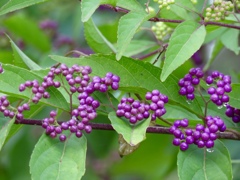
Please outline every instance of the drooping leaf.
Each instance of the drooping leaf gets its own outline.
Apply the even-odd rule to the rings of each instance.
[[[240,100],[240,92],[239,94],[240,90],[240,84],[232,84],[232,90],[229,94],[230,99],[229,104],[234,107],[240,109],[240,102],[239,104]]]
[[[144,97],[147,91],[151,91],[154,89],[158,89],[162,93],[168,96],[170,100],[168,103],[178,105],[199,116],[203,115],[202,110],[197,101],[194,100],[190,105],[186,102],[186,98],[179,95],[178,90],[179,92],[178,80],[175,76],[171,75],[168,78],[166,82],[161,82],[158,77],[159,77],[161,73],[161,69],[154,66],[152,64],[140,61],[137,61],[131,58],[122,57],[120,61],[116,61],[115,56],[113,55],[91,55],[91,56],[79,58],[70,58],[58,56],[49,56],[55,61],[67,64],[69,67],[75,64],[91,66],[93,70],[92,74],[103,77],[107,72],[111,72],[121,77],[120,86],[120,90],[128,92],[137,93]]]
[[[227,49],[231,50],[232,51],[237,55],[239,54],[240,48],[239,43],[238,45],[239,37],[239,30],[235,29],[227,29],[229,30],[225,31],[221,37],[221,41]]]
[[[164,179],[168,177],[169,173],[176,168],[176,162],[177,148],[173,148],[171,143],[172,137],[168,135],[161,134],[161,135],[147,133],[147,137],[139,146],[137,150],[133,153],[128,155],[121,159],[118,163],[114,163],[110,173],[116,176],[120,176],[123,174],[133,174],[134,172],[134,177],[141,177],[143,179],[160,180]]]
[[[16,10],[24,8],[38,3],[47,1],[49,0],[23,0],[25,1],[19,0],[8,0],[6,4],[3,5],[0,9],[0,15],[2,15],[13,11]]]
[[[125,121],[122,119],[118,117],[117,117],[115,112],[111,112],[108,116],[114,129],[119,133],[117,134],[121,134],[127,143],[132,146],[135,146],[145,139],[146,134],[146,130],[149,125],[151,118],[149,118],[138,124],[134,125],[130,125],[130,123]]]
[[[38,70],[42,68],[39,66],[26,55],[24,54],[12,40],[9,36],[7,37],[11,40],[10,41],[13,51],[14,57],[13,64],[16,66],[33,70]]]
[[[89,46],[93,49],[94,52],[99,53],[107,54],[112,52],[116,52],[115,48],[102,34],[99,30],[94,23],[92,19],[89,19],[88,21],[84,23],[84,31],[85,37]]]
[[[28,17],[24,15],[20,14],[16,14],[5,19],[3,23],[7,28],[9,31],[20,37],[23,41],[32,45],[40,50],[45,52],[50,50],[51,48],[50,40],[48,38],[46,34],[44,34],[44,32],[40,30],[37,23],[33,21]]]
[[[142,24],[143,22],[147,20],[148,14],[145,12],[137,12],[133,11],[121,17],[121,18],[119,21],[118,32],[117,49],[117,53],[116,57],[118,61],[122,56],[126,50],[128,46],[134,35],[139,28]]]
[[[85,136],[78,138],[73,135],[68,133],[67,136],[68,136],[65,142],[61,142],[58,138],[53,139],[45,134],[42,135],[35,147],[31,156],[30,163],[30,171],[32,179],[51,179],[66,180],[71,176],[71,180],[79,180],[84,175],[85,171],[86,152],[87,146],[87,142]]]
[[[229,153],[227,149],[221,141],[217,140],[216,139],[214,149],[201,149],[194,145],[190,146],[190,148],[184,152],[180,151],[179,150],[178,159],[178,171],[179,179],[182,180],[207,180],[232,179],[232,168],[231,161]]]
[[[165,59],[161,77],[160,77],[162,81],[165,81],[168,76],[176,69],[191,57],[201,46],[204,41],[204,40],[206,33],[204,25],[200,25],[194,21],[189,20],[179,24],[171,36],[168,47],[166,53],[166,59]]]
[[[0,118],[0,138],[1,136],[0,141],[0,150],[1,150],[4,144],[5,140],[6,140],[8,135],[15,120],[15,116],[13,119],[6,120],[5,118]]]
[[[87,22],[98,7],[100,4],[100,0],[82,0],[81,2],[81,6],[82,18],[81,16],[82,22]]]
[[[32,93],[30,89],[26,89],[24,92],[20,92],[18,88],[21,83],[25,83],[25,81],[29,80],[33,80],[35,79],[42,83],[43,79],[43,76],[42,78],[36,75],[25,69],[10,65],[6,65],[2,64],[4,70],[4,74],[0,74],[0,92],[17,97],[26,99],[30,99]],[[69,108],[68,104],[66,100],[63,96],[56,88],[51,87],[46,90],[50,93],[51,98],[47,99],[41,99],[40,102],[50,106],[59,108],[68,112]]]

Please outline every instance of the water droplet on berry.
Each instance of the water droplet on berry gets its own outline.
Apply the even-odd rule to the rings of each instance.
[[[228,103],[224,103],[223,106],[226,107],[227,107]]]
[[[223,106],[219,106],[216,108],[221,109],[223,108]]]
[[[191,104],[192,102],[192,100],[186,100],[187,104]]]
[[[206,148],[207,152],[212,153],[214,152],[214,149],[212,148],[207,148],[207,150]]]

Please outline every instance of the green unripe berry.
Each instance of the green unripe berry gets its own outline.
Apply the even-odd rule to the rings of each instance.
[[[206,12],[211,12],[212,10],[212,9],[208,7],[207,9],[206,7]]]
[[[209,13],[208,11],[206,14],[207,17],[210,17],[211,15],[210,11]]]

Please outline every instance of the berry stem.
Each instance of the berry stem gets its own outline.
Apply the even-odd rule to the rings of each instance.
[[[207,115],[207,111],[208,107],[207,109],[208,105],[208,102],[209,104],[210,100],[206,101],[202,94],[200,90],[199,89],[197,90],[205,104],[204,115],[205,118]],[[205,125],[205,120],[204,123]]]
[[[167,124],[171,126],[174,124],[161,117],[159,117],[160,120]]]
[[[217,132],[218,138],[223,139],[240,140],[240,135],[237,131],[236,133],[233,129],[234,132],[231,132],[233,131],[229,129],[225,132]],[[169,134],[173,135],[170,132],[170,127],[154,126],[149,126],[146,131],[147,133],[162,134]],[[93,128],[91,129],[100,130],[114,130],[113,126],[111,124],[95,123],[89,123],[89,125]],[[16,119],[15,124],[35,125],[41,126],[42,124],[42,120],[28,119],[24,119],[20,120]],[[58,124],[61,124],[65,121],[58,121]],[[194,131],[194,128],[193,129]]]
[[[114,111],[118,111],[117,110],[112,103],[112,102],[108,93],[107,91],[106,93],[106,97],[107,95],[108,101],[110,102],[110,106]]]

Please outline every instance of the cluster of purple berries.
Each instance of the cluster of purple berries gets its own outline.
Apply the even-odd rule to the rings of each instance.
[[[217,106],[221,106],[229,102],[229,96],[225,93],[227,93],[231,92],[232,88],[231,87],[231,76],[227,75],[225,75],[217,71],[213,71],[210,76],[209,75],[206,79],[206,83],[209,85],[214,85],[210,87],[209,87],[207,91],[211,96],[210,98],[212,102],[216,104]]]
[[[105,77],[102,78],[98,76],[94,76],[92,79],[92,82],[91,82],[86,90],[89,93],[91,93],[95,91],[106,92],[108,91],[108,87],[110,87],[114,90],[116,90],[120,87],[119,86],[120,77],[111,73],[112,72],[110,72],[106,74]]]
[[[15,115],[16,114],[12,111],[8,109],[10,104],[6,96],[1,96],[0,99],[0,112],[2,112],[6,118],[7,117],[13,118]]]
[[[176,120],[173,125],[172,127],[171,125],[170,132],[174,135],[175,139],[174,137],[172,144],[176,146],[180,146],[180,150],[184,151],[188,149],[190,144],[194,144],[198,146],[200,148],[206,147],[207,148],[213,148],[214,146],[214,142],[217,138],[217,132],[220,131],[222,132],[226,130],[226,126],[221,118],[217,116],[216,117],[208,116],[205,118],[206,124],[206,128],[205,126],[201,124],[197,124],[195,128],[196,129],[192,129],[188,128],[189,123],[187,119],[180,120]]]
[[[86,125],[82,122],[79,121],[74,117],[68,121],[62,123],[59,126],[56,120],[56,115],[57,115],[56,111],[51,111],[50,113],[50,117],[43,120],[42,126],[45,130],[46,134],[53,138],[56,138],[59,134],[59,140],[63,142],[65,141],[67,137],[66,136],[63,132],[65,130],[70,130],[71,133],[75,133],[76,137],[80,138],[81,136],[82,138],[83,131],[82,133],[83,129],[86,133],[90,133],[92,129],[93,128],[89,125]]]
[[[52,67],[46,76],[44,76],[42,84],[35,80],[31,81],[27,81],[19,86],[19,91],[22,92],[28,88],[32,88],[31,89],[33,96],[31,100],[34,103],[38,103],[41,98],[50,98],[50,94],[47,92],[47,88],[51,87],[58,88],[63,86],[66,91],[70,94],[78,93],[78,97],[79,103],[78,107],[72,110],[71,113],[72,119],[59,125],[55,119],[56,117],[56,112],[51,110],[50,114],[50,118],[46,118],[43,120],[42,127],[46,130],[46,134],[50,135],[53,138],[57,137],[58,133],[61,141],[65,141],[67,137],[63,134],[61,134],[63,130],[70,130],[70,132],[75,133],[77,137],[81,137],[83,129],[87,133],[91,132],[92,128],[89,124],[89,121],[95,119],[97,115],[96,109],[100,106],[99,101],[95,100],[91,95],[94,91],[107,92],[110,86],[112,90],[117,90],[119,87],[120,78],[116,75],[109,72],[102,78],[98,76],[90,77],[92,70],[89,66],[85,66],[73,65],[71,68],[64,64],[60,64],[60,65]],[[17,112],[16,117],[20,120],[24,118],[22,112],[30,109],[29,104],[25,103],[17,108]],[[5,115],[12,117],[16,114],[5,109],[9,104],[6,98],[2,97],[1,106]],[[60,80],[56,80],[57,75]]]
[[[52,84],[48,84],[45,82],[44,82],[40,85],[38,81],[37,80],[29,81],[29,80],[27,81],[19,86],[19,91],[22,92],[26,90],[26,88],[31,88],[32,92],[35,95],[32,98],[32,102],[36,104],[37,103],[41,100],[39,99],[46,98],[44,99],[50,98],[50,95],[46,90],[47,87],[52,86]],[[45,85],[46,83],[46,87]]]
[[[145,96],[146,100],[148,100],[152,102],[149,104],[145,103],[141,103],[141,102],[132,98],[122,98],[120,104],[118,105],[118,109],[115,114],[119,117],[124,117],[127,119],[129,119],[130,123],[134,124],[142,120],[148,118],[151,114],[151,120],[153,121],[160,117],[166,113],[166,109],[164,108],[164,104],[168,102],[168,98],[166,95],[162,94],[157,90],[153,90],[152,92],[147,92]]]
[[[179,91],[179,94],[186,97],[189,100],[193,100],[195,98],[194,91],[195,91],[195,87],[194,86],[198,85],[200,83],[200,79],[204,76],[203,70],[202,72],[201,68],[192,68],[188,71],[190,72],[183,77],[185,78],[180,79],[178,83],[179,86],[181,87]]]
[[[227,105],[226,108],[226,113],[225,111],[226,116],[230,117],[231,119],[232,117],[232,121],[236,123],[239,123],[240,121],[240,109],[235,108],[229,105]]]
[[[150,115],[149,111],[150,107],[149,105],[142,103],[139,101],[129,97],[130,98],[122,98],[120,103],[118,106],[118,110],[117,108],[116,115],[119,117],[123,117],[123,116],[127,119],[129,119],[130,123],[134,124],[139,121],[140,121],[149,117]]]
[[[151,116],[151,120],[156,120],[156,118],[161,118],[159,117],[163,116],[166,112],[165,106],[164,108],[165,103],[168,103],[168,97],[165,95],[161,93],[157,90],[153,90],[152,92],[147,92],[145,96],[146,100],[149,100],[151,102],[149,106],[150,106],[150,110],[152,111]]]

